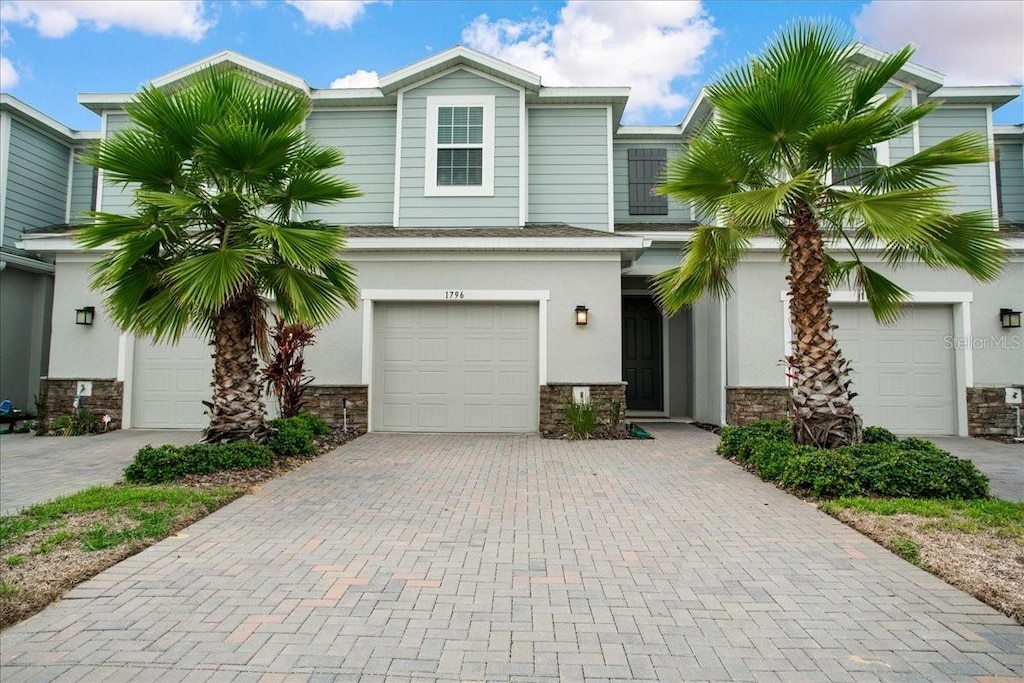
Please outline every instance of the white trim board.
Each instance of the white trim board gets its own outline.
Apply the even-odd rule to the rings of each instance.
[[[907,305],[922,304],[951,305],[953,334],[956,338],[969,339],[972,333],[971,316],[971,305],[973,301],[973,292],[965,291],[930,292],[911,292]],[[967,389],[974,387],[973,366],[973,350],[969,343],[960,348],[958,344],[954,351],[954,360],[956,415],[956,436],[969,436],[967,401]],[[780,294],[783,308],[784,357],[791,354],[792,330],[789,309],[789,293],[783,290]],[[853,291],[837,291],[830,294],[829,302],[839,304],[866,304],[862,295]]]
[[[462,296],[451,299],[452,290],[398,290],[368,289],[361,292],[363,311],[361,383],[367,387],[367,429],[372,432],[373,353],[375,304],[379,302],[404,302],[427,301],[457,305],[477,302],[538,303],[538,383],[540,387],[547,384],[548,354],[548,302],[550,298],[550,290],[457,290]]]

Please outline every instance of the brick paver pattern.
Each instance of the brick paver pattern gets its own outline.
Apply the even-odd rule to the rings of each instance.
[[[295,681],[603,681],[622,680],[851,681],[874,680],[929,681],[1010,679],[1024,674],[1024,629],[978,601],[900,559],[808,504],[775,489],[712,453],[716,438],[687,426],[657,428],[655,441],[564,442],[527,435],[368,435],[278,480],[78,587],[51,608],[2,634],[3,682],[26,680]]]

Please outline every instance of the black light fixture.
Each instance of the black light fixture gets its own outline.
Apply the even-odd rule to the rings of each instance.
[[[589,310],[586,306],[578,305],[575,309],[576,325],[584,326],[588,324],[588,318]]]
[[[95,313],[95,308],[91,306],[88,306],[80,309],[76,309],[76,324],[81,325],[87,325],[91,326],[93,324]]]
[[[1002,328],[1007,329],[1021,327],[1021,311],[1013,310],[1009,308],[1000,308],[1000,320]]]

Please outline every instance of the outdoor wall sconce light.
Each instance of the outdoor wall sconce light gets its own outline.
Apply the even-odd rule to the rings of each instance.
[[[589,310],[586,306],[580,305],[575,308],[575,315],[576,325],[584,326],[588,324]]]
[[[90,326],[94,323],[95,309],[93,306],[88,306],[80,309],[76,309],[76,324],[81,325],[86,325]]]
[[[1021,328],[1021,311],[1016,311],[1009,308],[1000,308],[1000,320],[1002,328],[1006,329],[1013,328]]]

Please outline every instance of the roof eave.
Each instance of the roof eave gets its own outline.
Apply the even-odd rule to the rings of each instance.
[[[530,90],[538,90],[541,86],[540,76],[480,52],[459,45],[448,49],[385,75],[379,81],[380,89],[385,93],[391,93],[454,67],[461,66],[471,67]]]

